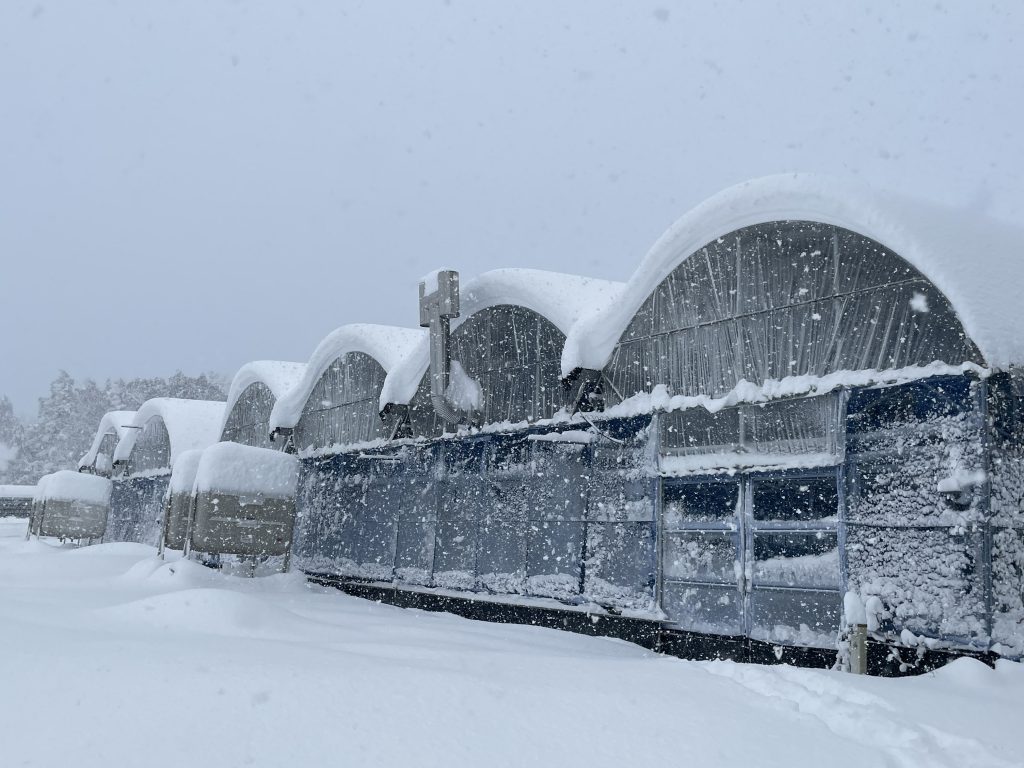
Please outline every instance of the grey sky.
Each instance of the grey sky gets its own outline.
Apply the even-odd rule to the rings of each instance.
[[[450,265],[468,274],[503,266],[530,266],[625,280],[654,240],[683,212],[730,183],[787,169],[826,172],[1019,221],[1024,205],[1020,127],[1024,109],[1024,4],[1017,2],[716,2],[311,2],[8,2],[0,3],[0,388],[28,415],[58,369],[94,378],[218,370],[230,375],[248,359],[306,359],[322,336],[344,322],[416,323],[416,279],[431,268]]]

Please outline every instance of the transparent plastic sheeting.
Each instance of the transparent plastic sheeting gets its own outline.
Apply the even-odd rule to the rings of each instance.
[[[340,445],[358,443],[386,437],[384,425],[379,416],[379,397],[386,373],[383,367],[373,358],[361,352],[350,352],[335,361],[324,373],[311,392],[294,432],[293,443],[300,452]]]
[[[469,376],[479,383],[483,396],[482,412],[477,415],[481,423],[536,421],[549,418],[562,406],[562,392],[560,384],[560,359],[565,337],[551,322],[533,311],[520,306],[496,305],[475,313],[451,332],[451,358],[461,364]]]
[[[113,482],[107,528],[103,538],[104,542],[137,542],[154,546],[158,545],[164,511],[165,496],[170,480],[170,474],[156,476],[124,478],[115,478]]]
[[[616,607],[652,612],[656,569],[654,505],[644,472],[642,453],[635,444],[607,447],[568,442],[536,441],[523,436],[486,436],[464,441],[446,441],[424,448],[405,448],[394,452],[339,456],[323,461],[306,460],[300,485],[295,559],[304,570],[456,589],[548,597],[570,602],[593,601]]]
[[[560,359],[564,336],[553,324],[533,311],[518,306],[498,305],[475,313],[451,332],[451,359],[461,364],[468,375],[479,384],[482,394],[481,411],[474,414],[474,420],[484,423],[535,421],[551,417],[563,405],[560,381]],[[351,352],[338,359],[323,375],[312,391],[295,431],[294,442],[301,455],[333,446],[365,442],[390,436],[379,416],[379,395],[386,373],[379,363],[365,353]],[[428,371],[410,404],[409,432],[416,436],[439,436],[446,427],[435,415],[429,399],[430,387]]]
[[[725,635],[748,635],[764,641],[831,647],[835,643],[839,622],[841,575],[839,543],[839,501],[837,469],[802,472],[779,477],[715,478],[666,480],[663,485],[664,525],[663,584],[663,610],[682,628]]]
[[[874,241],[840,228],[816,223],[791,221],[759,225],[741,229],[705,246],[670,273],[641,307],[623,335],[606,370],[606,395],[612,403],[663,383],[675,395],[723,396],[741,380],[757,383],[801,375],[823,376],[840,370],[886,370],[941,361],[953,365],[982,360],[945,297],[905,261]]]
[[[938,377],[909,384],[720,411],[716,426],[687,426],[686,418],[704,419],[708,412],[657,414],[660,428],[651,428],[651,417],[604,420],[590,442],[535,440],[524,434],[491,434],[303,461],[295,549],[296,563],[305,570],[395,583],[589,602],[664,617],[683,629],[790,644],[833,647],[840,629],[842,596],[846,589],[880,604],[879,633],[898,640],[904,630],[960,646],[995,649],[1008,655],[1022,654],[1024,539],[1021,506],[1024,495],[1023,415],[1015,381],[1000,374],[978,382],[966,377]],[[717,452],[738,437],[740,443],[786,458],[825,457],[821,466],[740,470]],[[728,465],[726,470],[658,477],[658,463],[683,451]],[[939,491],[957,477],[976,478],[989,477],[953,493]]]
[[[170,470],[170,458],[171,452],[170,439],[165,425],[162,418],[154,416],[146,422],[133,447],[128,460],[127,472],[128,476],[165,469]]]
[[[117,433],[108,433],[102,437],[101,441],[96,453],[96,457],[92,466],[97,474],[105,477],[109,477],[112,471],[113,464],[112,459],[117,443],[119,439]]]
[[[269,416],[276,400],[271,390],[261,382],[255,382],[247,387],[236,400],[226,420],[221,437],[221,441],[228,441],[255,447],[268,448],[280,447],[284,442],[272,443],[269,438]]]
[[[826,454],[841,455],[843,444],[840,415],[842,406],[840,393],[823,396],[782,400],[768,403],[730,407],[712,413],[700,407],[666,413],[659,417],[661,432],[660,450],[663,454],[679,456],[711,456],[713,464],[717,455],[741,453],[790,456],[812,454]]]

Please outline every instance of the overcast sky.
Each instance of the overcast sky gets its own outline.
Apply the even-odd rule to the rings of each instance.
[[[1020,222],[1023,210],[1024,2],[958,2],[610,2],[329,1],[0,2],[0,389],[28,416],[59,368],[94,379],[216,370],[228,375],[253,358],[305,360],[327,332],[348,322],[417,323],[416,279],[437,266],[454,266],[466,276],[495,267],[530,266],[625,280],[654,241],[679,215],[725,186],[760,175],[791,170],[827,172]]]

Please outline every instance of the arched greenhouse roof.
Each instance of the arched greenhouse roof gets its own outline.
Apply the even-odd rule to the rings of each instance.
[[[572,327],[562,359],[563,376],[578,368],[601,369],[607,363],[617,342],[644,301],[676,267],[707,244],[744,227],[779,221],[810,221],[836,226],[875,240],[908,262],[934,284],[950,301],[966,331],[990,367],[1001,368],[1024,362],[1024,335],[1016,331],[1021,278],[1024,278],[1024,233],[1007,224],[964,212],[911,200],[828,177],[809,174],[785,174],[760,178],[725,189],[684,215],[654,244],[628,283],[620,299]]]
[[[226,403],[221,401],[208,401],[172,398],[153,398],[145,402],[138,410],[127,432],[117,445],[114,461],[125,461],[130,456],[140,432],[149,420],[155,417],[161,418],[167,431],[170,442],[170,463],[171,467],[181,452],[192,449],[204,448],[218,441]]]
[[[302,381],[306,368],[306,364],[296,362],[263,360],[250,362],[242,366],[235,375],[230,386],[224,411],[224,423],[222,423],[222,431],[231,412],[243,392],[252,385],[259,383],[265,385],[273,395],[276,401],[284,397]]]
[[[110,433],[116,435],[118,444],[127,433],[132,431],[128,426],[132,424],[136,411],[120,410],[105,413],[99,424],[89,451],[83,455],[78,464],[78,468],[92,466],[96,460],[103,438]]]
[[[336,360],[351,352],[363,353],[376,360],[388,374],[402,363],[421,341],[427,340],[427,331],[423,329],[367,324],[349,324],[336,329],[320,342],[310,359],[299,382],[284,395],[279,397],[272,411],[269,425],[271,432],[279,428],[293,428],[299,421],[307,400],[321,377]]]
[[[524,307],[547,319],[566,336],[583,319],[618,300],[626,286],[622,283],[542,270],[507,268],[486,272],[460,285],[460,316],[451,321],[452,331],[481,310],[500,305],[508,305]],[[416,347],[386,379],[380,397],[381,408],[390,403],[406,404],[411,400],[429,365],[429,338],[425,334]]]

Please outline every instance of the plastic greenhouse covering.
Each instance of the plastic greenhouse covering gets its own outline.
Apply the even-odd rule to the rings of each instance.
[[[312,390],[294,432],[294,443],[300,452],[368,441],[386,436],[384,425],[379,416],[378,398],[386,373],[383,367],[373,358],[363,352],[351,352],[344,355],[328,367]]]
[[[324,346],[303,380],[304,403],[293,391],[285,422],[299,457],[292,564],[305,572],[410,589],[491,595],[555,607],[574,606],[655,620],[683,633],[711,634],[729,642],[841,648],[846,603],[860,602],[874,640],[1024,655],[1024,376],[989,368],[944,294],[907,261],[878,242],[839,226],[796,219],[746,225],[681,256],[665,248],[638,281],[606,291],[608,323],[607,339],[577,345],[589,381],[599,382],[605,412],[573,413],[561,378],[576,323],[559,323],[522,304],[492,302],[473,307],[453,324],[449,346],[452,377],[474,410],[466,424],[444,424],[432,406],[423,335],[403,332],[405,357],[372,347]],[[154,541],[169,456],[167,433],[153,418],[138,437],[125,480],[115,483],[109,538]],[[275,396],[259,383],[248,386],[225,421],[224,439],[264,448]],[[398,370],[403,395],[393,401],[382,396]],[[616,314],[626,294],[636,316]],[[338,336],[347,343],[360,335],[350,329]],[[516,285],[533,278],[516,272]]]
[[[269,387],[261,382],[255,382],[244,389],[235,402],[226,420],[222,433],[222,440],[257,447],[268,448],[279,447],[280,443],[274,443],[270,441],[269,417],[275,401],[275,397]]]
[[[924,277],[896,255],[868,239],[837,227],[808,222],[788,221],[747,227],[714,241],[683,262],[655,289],[627,328],[606,369],[608,396],[615,401],[666,383],[673,394],[720,396],[732,390],[739,381],[761,382],[802,375],[822,376],[836,371],[885,370],[942,361],[951,364],[982,361],[947,301]]]
[[[560,383],[560,355],[566,337],[550,321],[527,308],[509,305],[498,305],[477,311],[451,333],[451,356],[481,388],[483,404],[478,417],[481,423],[536,421],[550,417],[563,405]]]
[[[295,547],[296,563],[306,570],[455,589],[539,596],[574,602],[595,601],[652,612],[655,565],[653,504],[635,502],[649,497],[649,482],[641,471],[642,451],[634,443],[598,450],[580,441],[535,440],[521,434],[483,436],[469,440],[444,440],[429,444],[305,461],[299,487],[299,515]],[[589,469],[596,464],[609,467],[599,487],[588,481]]]

